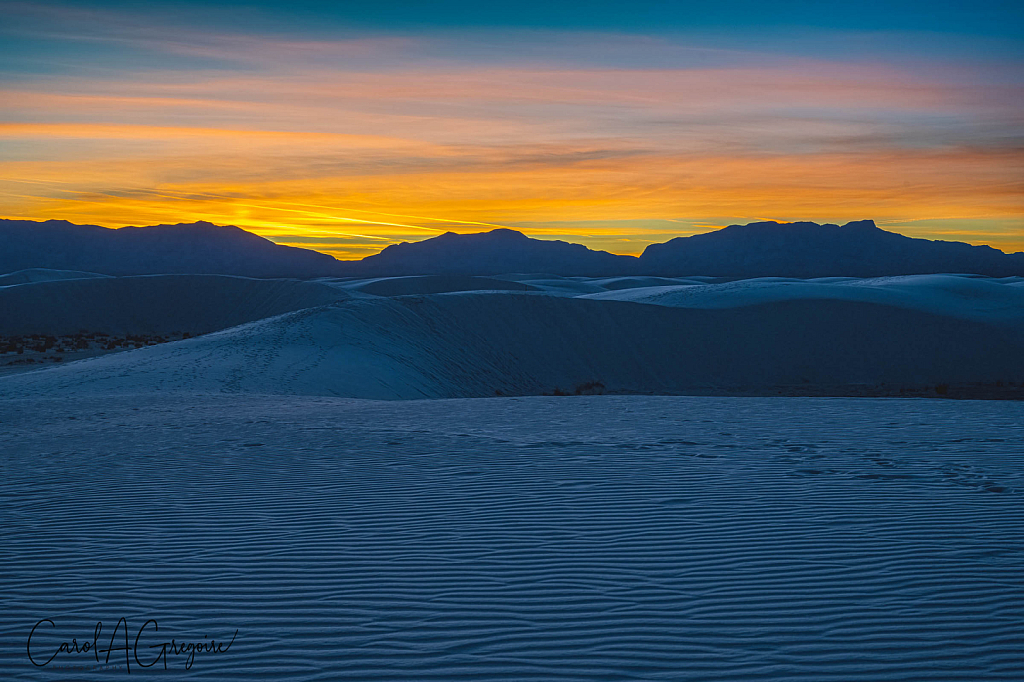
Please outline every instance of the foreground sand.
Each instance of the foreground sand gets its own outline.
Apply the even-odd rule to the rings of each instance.
[[[42,618],[56,622],[34,645],[42,658],[67,639],[89,640],[99,619],[107,638],[119,617],[127,618],[132,638],[147,619],[158,619],[160,640],[229,639],[237,628],[238,638],[227,653],[198,655],[187,673],[184,656],[168,655],[169,679],[604,680],[940,680],[1019,679],[1024,665],[1020,625],[1024,620],[1024,404],[1007,402],[799,398],[569,397],[383,402],[292,396],[143,394],[72,400],[54,395],[0,399],[0,516],[4,520],[0,580],[0,667],[6,679],[126,679],[124,670],[62,672],[54,664],[95,665],[89,656],[60,657],[46,668],[34,668],[25,657],[28,632]],[[131,678],[153,676],[132,662]]]

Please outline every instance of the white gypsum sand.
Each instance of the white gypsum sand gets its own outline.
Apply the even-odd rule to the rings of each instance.
[[[85,642],[102,620],[106,640],[125,617],[132,639],[148,619],[159,621],[159,641],[237,640],[228,652],[166,658],[173,679],[531,680],[952,680],[1020,679],[1024,582],[1024,402],[922,399],[693,397],[628,395],[542,397],[551,392],[664,393],[881,390],[978,382],[1018,396],[1024,376],[1024,308],[1020,281],[949,275],[875,279],[713,281],[707,278],[561,278],[530,273],[491,279],[450,276],[302,281],[192,275],[50,280],[0,287],[6,334],[203,334],[0,378],[0,667],[6,679],[124,679],[125,667],[98,669],[90,656],[61,655],[54,663],[84,668],[35,667],[26,648],[45,659],[66,640]],[[28,648],[29,628],[46,618],[43,629]]]
[[[57,646],[60,636],[90,639],[98,619],[109,632],[122,616],[134,634],[151,617],[167,639],[239,638],[226,654],[200,654],[186,673],[184,656],[168,657],[173,679],[453,679],[956,680],[1019,679],[1024,557],[1024,404],[1017,402],[798,398],[590,397],[381,402],[292,396],[212,395],[159,396],[141,393],[86,401],[52,395],[0,399],[0,439],[4,452],[0,491],[4,523],[0,666],[7,680],[54,679],[55,670],[33,668],[25,659],[25,633],[38,619],[51,618],[58,627],[36,639],[37,653]],[[119,670],[80,672],[93,680],[125,679]]]
[[[192,339],[92,359],[11,377],[0,383],[0,394],[60,392],[69,395],[140,390],[274,393],[384,399],[476,397],[573,392],[598,383],[606,392],[667,394],[718,390],[740,392],[819,389],[844,394],[858,387],[899,389],[973,383],[1016,385],[1024,380],[1024,307],[1013,304],[1021,289],[1002,284],[991,285],[1011,292],[1008,304],[993,295],[968,311],[969,299],[947,315],[924,306],[817,296],[787,297],[729,306],[663,306],[631,301],[565,297],[538,292],[489,291],[390,297],[351,296],[327,284],[315,284],[329,298],[336,290],[342,300],[263,319]],[[729,286],[743,294],[764,288],[735,282]],[[187,307],[174,308],[178,325],[190,317]],[[855,289],[841,282],[823,288]],[[282,280],[274,286],[309,284]]]

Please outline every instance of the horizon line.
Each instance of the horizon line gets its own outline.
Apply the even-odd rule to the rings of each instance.
[[[561,239],[537,237],[528,234],[520,228],[496,225],[492,229],[475,232],[458,232],[450,230],[414,241],[405,240],[397,241],[390,241],[377,253],[353,259],[342,259],[330,253],[306,246],[282,243],[239,225],[232,223],[218,223],[201,219],[190,222],[121,225],[116,227],[94,223],[77,223],[64,219],[55,218],[45,219],[0,217],[1,221],[44,223],[51,222],[64,223],[78,227],[96,227],[112,230],[117,230],[130,228],[141,229],[166,226],[171,227],[203,224],[218,227],[234,228],[269,241],[275,245],[301,249],[330,257],[339,262],[358,262],[382,252],[388,247],[405,243],[418,243],[449,234],[464,236],[489,233],[501,230],[514,232],[532,240],[568,243],[583,246],[592,252],[607,253],[614,256],[639,259],[640,255],[617,253],[603,249],[594,249],[580,242],[572,242]],[[1024,251],[1009,252],[988,244],[980,244],[957,240],[930,239],[908,235],[902,232],[881,227],[876,220],[868,218],[843,223],[819,222],[811,220],[799,220],[789,221],[769,219],[754,221],[750,223],[737,223],[715,227],[704,232],[672,237],[664,241],[648,244],[664,244],[675,239],[692,237],[721,231],[729,227],[763,224],[789,225],[793,224],[808,223],[821,227],[830,225],[840,227],[854,223],[869,222],[881,231],[899,235],[911,239],[932,242],[966,244],[970,246],[990,248],[1005,255],[1013,255],[1024,254]],[[490,223],[473,223],[477,225],[485,225]]]

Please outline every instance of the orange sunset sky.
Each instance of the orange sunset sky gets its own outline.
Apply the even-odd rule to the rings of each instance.
[[[124,226],[204,220],[241,226],[280,243],[308,247],[348,259],[370,255],[392,242],[507,226],[536,237],[565,239],[618,253],[639,254],[646,245],[731,224],[762,220],[836,222],[873,218],[881,227],[912,236],[992,245],[1006,251],[1024,251],[1024,91],[1018,40],[1011,37],[886,31],[777,27],[774,34],[736,28],[653,30],[642,27],[437,26],[393,31],[377,25],[357,29],[221,20],[195,21],[190,9],[149,13],[119,5],[7,4],[0,39],[8,39],[0,83],[0,217]]]

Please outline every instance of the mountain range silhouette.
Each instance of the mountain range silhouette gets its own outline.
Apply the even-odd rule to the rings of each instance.
[[[651,245],[638,257],[613,254],[562,241],[535,239],[506,228],[471,234],[447,233],[418,242],[401,242],[359,261],[342,261],[313,250],[280,245],[237,227],[200,222],[115,229],[57,221],[0,220],[0,274],[35,268],[80,271],[110,275],[179,274],[220,274],[264,278],[360,277],[445,274],[484,275],[533,272],[567,276],[604,276],[627,275],[812,278],[833,276],[866,277],[957,272],[1000,277],[1024,274],[1024,252],[1009,254],[988,246],[913,238],[880,229],[870,220],[836,224],[756,222]]]

